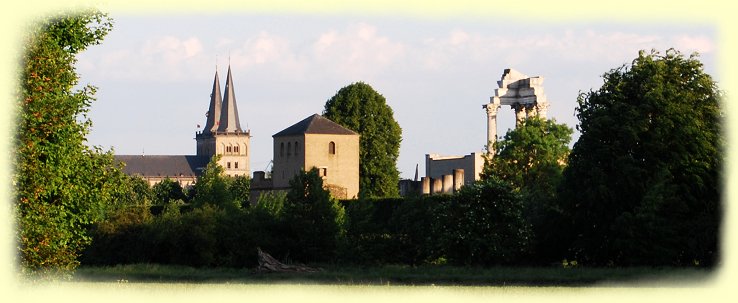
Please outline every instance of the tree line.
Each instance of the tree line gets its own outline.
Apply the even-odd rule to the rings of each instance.
[[[402,133],[384,99],[366,83],[355,83],[344,88],[326,103],[324,115],[361,134],[360,199],[344,201],[332,199],[315,171],[302,172],[291,181],[289,192],[263,195],[255,206],[247,203],[249,179],[223,176],[222,169],[212,161],[192,189],[185,190],[169,179],[150,188],[144,180],[124,175],[110,152],[84,145],[91,122],[85,116],[94,98],[94,86],[75,89],[78,77],[74,69],[75,56],[87,47],[100,43],[113,24],[105,14],[93,11],[42,21],[31,30],[25,44],[17,105],[18,128],[14,143],[14,190],[19,258],[23,271],[72,270],[80,264],[110,264],[146,262],[200,266],[254,266],[257,246],[286,262],[366,264],[545,265],[570,260],[589,266],[667,265],[672,266],[713,266],[719,263],[724,149],[720,90],[695,55],[686,56],[675,50],[640,52],[634,61],[604,73],[602,88],[579,93],[577,110],[579,138],[569,150],[572,129],[553,120],[530,118],[497,141],[485,164],[482,179],[452,195],[398,197],[396,160]]]

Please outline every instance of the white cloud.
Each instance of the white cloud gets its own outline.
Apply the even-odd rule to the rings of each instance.
[[[358,78],[370,77],[399,62],[405,54],[407,48],[402,42],[392,41],[389,37],[378,34],[376,27],[363,23],[349,26],[345,31],[331,30],[320,35],[318,39],[312,45],[312,61],[316,64],[325,68],[329,71],[337,74],[342,77],[354,80],[362,80]]]
[[[705,36],[701,35],[697,36],[685,35],[680,35],[672,38],[672,42],[675,48],[683,52],[688,54],[695,51],[701,54],[706,54],[715,51],[716,47],[715,43],[709,38]]]

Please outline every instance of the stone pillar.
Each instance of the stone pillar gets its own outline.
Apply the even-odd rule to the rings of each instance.
[[[430,185],[430,177],[422,177],[421,180],[421,193],[424,194],[430,194],[431,192]]]
[[[464,169],[454,169],[453,172],[453,184],[454,192],[458,192],[464,184]]]
[[[526,118],[536,117],[538,115],[537,110],[537,108],[535,104],[526,104],[525,106],[526,114]]]
[[[443,180],[442,184],[443,188],[443,193],[448,194],[452,194],[453,192],[454,184],[453,180],[453,176],[449,174],[445,175],[443,175],[442,180]]]
[[[515,110],[516,122],[516,127],[517,127],[525,120],[526,116],[524,105],[520,103],[517,103],[510,106]]]
[[[550,104],[546,101],[541,103],[536,103],[536,108],[538,115],[541,119],[546,119],[547,117],[547,112],[549,105]]]
[[[432,183],[431,194],[438,194],[443,192],[443,186],[442,179],[438,178],[440,179],[432,179]]]
[[[499,100],[495,100],[495,97],[492,97],[490,103],[483,106],[486,110],[487,116],[487,153],[493,153],[493,146],[496,141],[497,137],[497,127],[496,118],[499,107]]]

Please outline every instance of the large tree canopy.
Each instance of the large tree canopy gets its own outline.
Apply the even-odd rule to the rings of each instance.
[[[495,142],[495,154],[486,159],[482,177],[485,179],[495,177],[510,183],[515,190],[521,193],[524,207],[524,215],[532,226],[533,234],[533,259],[544,264],[559,260],[562,251],[566,249],[559,236],[559,223],[562,218],[561,212],[556,199],[556,190],[559,185],[570,149],[568,145],[571,139],[572,129],[564,124],[558,124],[553,120],[537,118],[528,118],[514,129],[507,132],[502,140]]]
[[[719,105],[720,93],[715,82],[703,70],[702,64],[694,55],[687,58],[677,51],[669,50],[665,54],[641,52],[631,65],[612,70],[604,75],[604,83],[600,89],[579,95],[577,113],[581,136],[573,147],[560,192],[562,205],[571,216],[574,253],[578,259],[596,264],[640,264],[657,265],[712,264],[716,262],[720,220],[721,177],[720,172],[723,159],[720,125],[722,113]]]
[[[401,139],[402,130],[394,118],[392,109],[387,105],[384,97],[367,84],[360,82],[344,87],[338,93],[326,102],[323,115],[327,118],[360,134],[360,153],[359,157],[360,193],[360,197],[392,197],[398,195],[399,172],[396,166]]]
[[[74,89],[79,79],[74,67],[76,55],[88,46],[98,44],[112,26],[110,19],[98,12],[86,12],[81,14],[67,15],[38,24],[31,30],[25,43],[17,107],[18,116],[14,150],[15,168],[13,180],[15,186],[16,210],[19,225],[18,242],[22,269],[36,270],[59,269],[66,270],[75,268],[78,264],[77,257],[90,240],[85,228],[103,215],[105,206],[114,201],[122,189],[121,184],[125,178],[113,162],[112,155],[87,146],[85,137],[91,124],[87,115],[96,88],[88,85],[78,90]]]

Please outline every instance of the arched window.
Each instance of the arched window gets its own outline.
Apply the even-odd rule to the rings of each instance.
[[[287,149],[287,156],[290,156],[291,154],[291,142],[288,142]]]
[[[334,142],[332,141],[331,141],[328,148],[329,154],[333,155],[336,154],[336,147]]]
[[[248,146],[244,144],[243,154],[246,156],[248,156]]]
[[[234,150],[233,152],[237,154],[239,153],[239,147],[237,144],[235,147],[234,145]]]
[[[280,145],[280,157],[283,157],[284,155],[284,142],[281,142]]]
[[[298,155],[299,153],[299,143],[296,141],[294,145],[295,149],[295,155]]]

